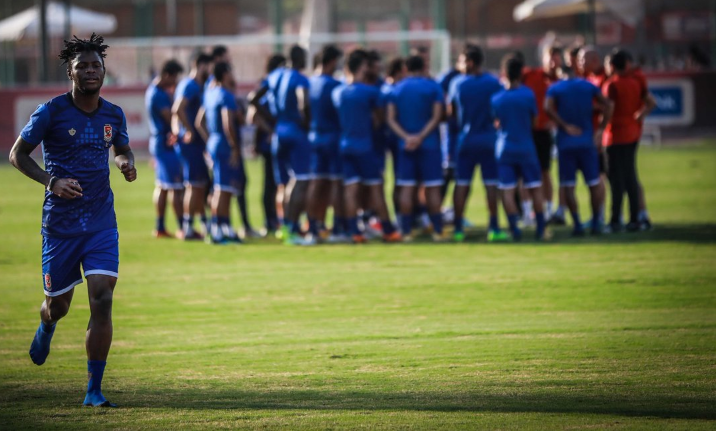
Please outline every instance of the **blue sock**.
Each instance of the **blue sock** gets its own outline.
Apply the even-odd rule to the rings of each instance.
[[[230,218],[228,217],[217,217],[218,221],[218,224],[221,226],[230,225]]]
[[[204,212],[202,210],[202,213],[200,215],[200,220],[203,225],[206,225],[207,223],[207,218]]]
[[[101,385],[104,372],[106,365],[106,361],[89,360],[87,361],[89,381],[88,381],[87,394],[83,404],[86,405],[99,406],[107,402],[101,391]]]
[[[335,235],[340,235],[344,233],[345,233],[345,226],[346,222],[344,218],[339,216],[334,215],[333,222],[333,226],[332,233]]]
[[[182,230],[183,224],[184,219],[183,216],[177,218],[177,228],[178,230]]]
[[[463,233],[464,229],[464,219],[461,217],[456,217],[454,221],[454,227],[455,233]]]
[[[593,212],[592,216],[591,227],[593,230],[597,230],[601,228],[602,224],[602,217],[601,210],[598,210]]]
[[[389,235],[395,232],[395,228],[391,221],[389,220],[382,220],[381,223],[382,230],[384,235]]]
[[[348,220],[349,229],[348,230],[349,234],[354,235],[359,235],[361,234],[360,230],[358,226],[358,217],[349,217]]]
[[[167,229],[165,229],[165,225],[164,218],[162,217],[157,217],[155,226],[157,232],[163,232]]]
[[[318,237],[319,236],[320,228],[320,222],[309,218],[309,231],[314,237]]]
[[[211,219],[211,224],[214,226],[218,226],[219,222],[218,219],[220,219],[216,216],[212,216]]]
[[[543,239],[546,225],[544,214],[543,211],[535,214],[536,222],[536,238],[539,239]]]
[[[579,213],[577,212],[570,212],[573,220],[574,228],[575,231],[582,231],[583,229]]]
[[[443,231],[443,221],[441,212],[436,214],[430,214],[429,216],[431,223],[432,223],[434,232],[439,235],[442,235]]]
[[[295,221],[297,222],[288,222],[290,226],[290,233],[293,234],[300,234],[301,232],[300,221]]]
[[[412,231],[413,218],[413,214],[408,215],[400,214],[399,216],[399,220],[400,228],[402,232],[403,235],[410,235]]]
[[[489,229],[492,231],[498,231],[500,230],[498,216],[490,216],[489,219]]]
[[[44,322],[41,322],[37,330],[31,345],[29,353],[33,362],[38,365],[42,365],[45,361],[50,351],[50,345],[55,329],[55,324],[49,325]]]
[[[521,231],[518,226],[519,214],[510,214],[512,215],[508,215],[508,221],[511,233],[512,233],[513,237],[513,239],[517,240],[517,241],[521,239]]]

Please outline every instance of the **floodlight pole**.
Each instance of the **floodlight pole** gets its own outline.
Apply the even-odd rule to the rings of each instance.
[[[44,83],[48,81],[47,56],[48,56],[47,31],[47,13],[46,8],[47,4],[46,0],[37,0],[36,2],[39,12],[40,25],[39,26],[38,45],[39,49],[38,58],[38,69],[40,82]]]
[[[64,0],[64,17],[65,15],[64,38],[66,40],[70,40],[72,36],[71,9],[71,0]]]
[[[597,46],[597,29],[596,20],[597,16],[596,11],[596,0],[587,0],[588,10],[587,16],[590,42],[593,45]]]

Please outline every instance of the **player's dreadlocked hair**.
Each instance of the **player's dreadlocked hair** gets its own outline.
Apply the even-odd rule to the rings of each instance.
[[[60,51],[59,59],[63,60],[63,64],[69,64],[79,53],[96,51],[103,61],[106,56],[105,50],[110,47],[104,44],[104,39],[102,36],[92,33],[89,39],[80,39],[75,35],[73,39],[64,41],[64,49]]]

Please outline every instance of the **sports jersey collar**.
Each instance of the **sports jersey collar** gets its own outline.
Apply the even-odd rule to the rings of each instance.
[[[94,111],[90,112],[85,111],[78,107],[74,102],[71,92],[67,92],[66,95],[69,101],[72,106],[83,114],[87,116],[92,117],[96,115],[101,109],[103,106],[104,102],[102,97],[99,98],[97,107]]]

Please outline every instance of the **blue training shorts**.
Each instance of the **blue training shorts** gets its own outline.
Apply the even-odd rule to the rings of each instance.
[[[179,155],[183,170],[183,178],[184,184],[199,187],[205,187],[209,181],[209,171],[204,156],[205,145],[199,141],[195,141],[189,144],[181,143],[176,146]]]
[[[510,161],[508,162],[498,161],[499,189],[511,189],[516,187],[518,179],[522,178],[524,187],[528,189],[540,187],[542,184],[541,180],[542,172],[538,159],[535,156],[518,161]]]
[[[245,186],[246,178],[243,157],[237,167],[232,165],[230,159],[230,154],[223,153],[211,154],[213,163],[214,189],[219,191],[228,192],[234,195],[238,195],[240,190]]]
[[[576,184],[576,176],[578,170],[582,172],[585,181],[589,187],[597,186],[600,182],[599,154],[595,146],[591,146],[586,147],[566,149],[561,149],[558,151],[559,171],[560,185],[564,187],[574,187]]]
[[[45,295],[52,297],[66,293],[82,282],[81,264],[85,277],[92,275],[104,275],[118,277],[119,258],[118,239],[118,230],[113,228],[68,238],[43,237],[42,262],[43,283]]]
[[[416,151],[407,151],[402,147],[398,153],[398,174],[396,184],[400,186],[416,186],[421,184],[427,187],[442,186],[444,181],[443,177],[442,158],[442,153],[440,148],[426,148],[421,146]]]
[[[174,149],[168,148],[170,149],[160,149],[154,152],[154,157],[156,161],[156,185],[163,189],[183,189],[183,171],[181,162],[177,153]]]
[[[349,185],[359,183],[366,185],[377,185],[383,183],[383,169],[384,165],[379,154],[375,151],[371,150],[366,152],[356,153],[342,153],[342,159],[343,181],[344,185]]]
[[[274,135],[274,140],[272,143],[272,153],[274,156],[274,174],[277,184],[285,185],[289,182],[290,178],[294,178],[298,181],[305,181],[311,179],[311,146],[306,132],[296,125],[292,124],[279,124]]]
[[[325,133],[313,132],[309,135],[309,139],[312,145],[311,158],[311,179],[322,179],[339,180],[342,176],[341,157],[339,149],[340,145],[340,133]]]
[[[456,179],[456,184],[462,186],[470,186],[473,179],[475,169],[479,164],[481,171],[482,181],[485,186],[497,186],[499,182],[498,170],[494,147],[486,146],[479,147],[463,145],[458,150],[456,157],[455,175]]]

